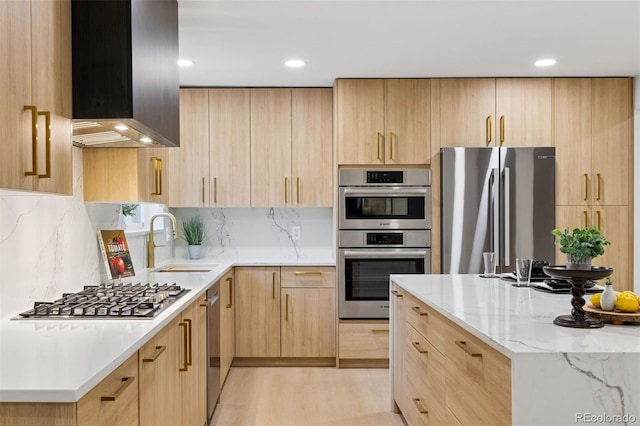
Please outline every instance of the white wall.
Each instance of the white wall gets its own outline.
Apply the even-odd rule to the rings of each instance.
[[[634,290],[636,294],[640,294],[640,76],[634,79],[634,181],[634,236],[633,240],[634,260]]]

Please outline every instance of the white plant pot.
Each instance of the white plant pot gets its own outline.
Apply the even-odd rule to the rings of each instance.
[[[201,253],[201,245],[188,245],[189,258],[192,259],[200,259]]]

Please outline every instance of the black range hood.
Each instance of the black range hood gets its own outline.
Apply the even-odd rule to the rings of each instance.
[[[73,116],[73,145],[85,147],[108,147],[179,146],[179,73],[177,65],[178,53],[178,0],[72,0]]]

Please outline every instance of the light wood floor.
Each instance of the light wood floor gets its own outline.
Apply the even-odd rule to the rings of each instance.
[[[229,425],[291,426],[312,425],[404,425],[402,417],[389,411],[389,384],[388,369],[337,369],[333,367],[233,367],[228,376],[211,424],[216,426]]]

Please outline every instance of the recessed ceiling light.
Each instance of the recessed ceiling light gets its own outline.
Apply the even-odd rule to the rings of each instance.
[[[305,65],[305,62],[301,60],[297,59],[286,60],[285,65],[288,67],[296,68],[301,67]]]
[[[556,64],[556,60],[554,59],[549,59],[541,59],[536,61],[535,64],[536,66],[540,67],[544,67],[551,66]]]
[[[145,143],[151,143],[152,141],[152,139],[148,137],[144,136],[140,138],[140,142]]]
[[[181,67],[188,67],[193,65],[193,63],[191,60],[185,59],[180,59],[177,61],[177,65]]]
[[[117,130],[122,131],[128,130],[128,127],[122,124],[118,124],[113,127]]]

